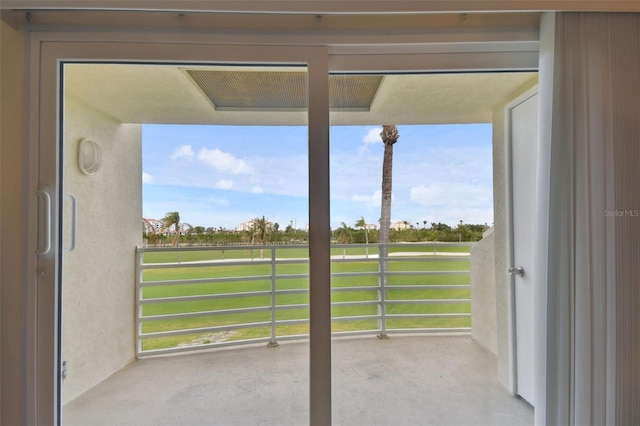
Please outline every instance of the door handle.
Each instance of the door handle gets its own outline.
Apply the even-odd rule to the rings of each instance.
[[[44,206],[45,204],[44,213],[44,230],[39,231],[44,237],[44,245],[41,249],[39,246],[35,253],[39,256],[47,255],[51,250],[52,243],[51,238],[51,221],[52,209],[51,211],[52,204],[51,197],[48,192],[39,189],[36,193],[38,198],[44,200]]]
[[[69,247],[65,247],[64,252],[70,252],[74,250],[76,246],[77,230],[77,202],[75,197],[69,194],[65,194],[65,198],[69,200],[71,204],[71,208],[70,212],[71,216],[71,226],[70,230],[71,236],[70,245]]]
[[[518,276],[523,277],[525,273],[524,269],[521,265],[520,267],[511,267],[508,269],[508,273],[512,276]]]

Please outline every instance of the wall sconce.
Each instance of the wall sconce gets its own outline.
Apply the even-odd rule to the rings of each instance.
[[[95,141],[88,139],[81,139],[78,150],[78,162],[80,170],[87,175],[91,175],[95,173],[100,169],[102,162],[101,148]]]

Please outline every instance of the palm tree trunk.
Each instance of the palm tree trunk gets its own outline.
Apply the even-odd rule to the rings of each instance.
[[[380,229],[380,250],[379,254],[380,258],[381,276],[379,296],[381,301],[386,299],[386,293],[388,262],[388,255],[389,249],[387,245],[389,242],[392,189],[393,146],[399,137],[398,131],[395,125],[383,125],[383,129],[380,135],[384,144],[384,151],[382,177],[382,190]],[[380,325],[381,329],[379,338],[387,338],[386,331],[386,310],[382,302],[378,310],[382,318]]]
[[[389,243],[390,223],[391,205],[392,183],[393,146],[393,143],[384,143],[384,152],[382,178],[382,189],[381,212],[380,226],[379,241],[381,245],[380,251],[380,255],[385,260],[388,250],[388,248],[384,245]],[[384,263],[386,266],[386,259]]]
[[[368,258],[368,243],[369,245],[368,238],[368,229],[365,223],[365,252],[367,260]]]

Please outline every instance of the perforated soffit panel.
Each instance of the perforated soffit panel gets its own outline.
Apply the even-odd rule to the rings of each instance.
[[[306,109],[308,102],[307,73],[302,71],[269,71],[185,69],[187,74],[218,111],[292,111]],[[362,111],[369,111],[384,77],[377,75],[360,75],[338,76],[330,76],[330,107],[335,110]]]

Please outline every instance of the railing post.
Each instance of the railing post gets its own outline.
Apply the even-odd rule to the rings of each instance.
[[[275,246],[272,246],[271,249],[271,337],[267,347],[278,347],[279,345],[276,340],[276,253]]]
[[[135,273],[136,277],[135,288],[135,322],[136,320],[135,329],[136,360],[138,359],[143,349],[141,336],[142,332],[142,307],[141,302],[143,298],[142,290],[143,270],[142,266],[143,262],[143,254],[139,247],[136,247],[135,263]]]
[[[386,276],[388,253],[388,246],[380,244],[379,251],[379,283],[378,298],[380,302],[377,309],[380,318],[378,322],[380,331],[380,335],[376,336],[380,339],[388,339],[388,336],[386,332],[386,286],[387,274]]]

